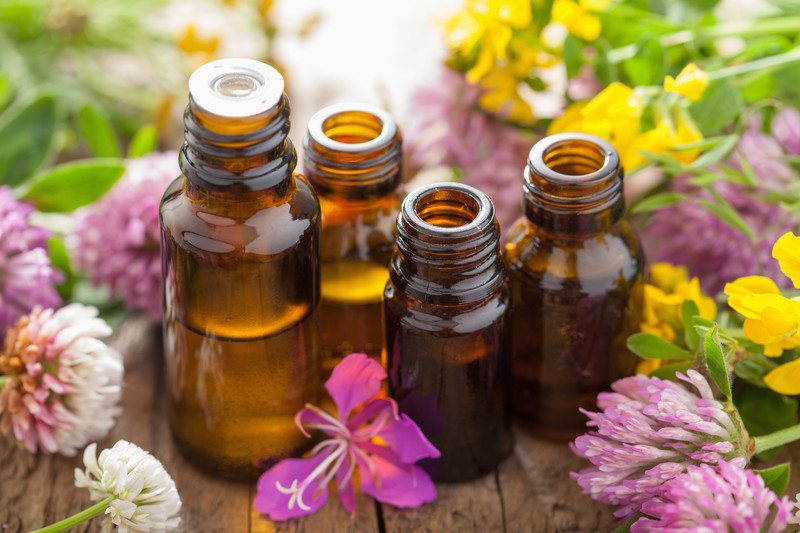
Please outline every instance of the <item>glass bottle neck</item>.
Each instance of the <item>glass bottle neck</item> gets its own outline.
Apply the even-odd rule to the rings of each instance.
[[[180,166],[190,183],[190,190],[197,194],[234,195],[268,191],[281,196],[292,186],[292,176],[297,160],[296,151],[288,136],[290,108],[287,97],[283,94],[278,103],[271,109],[253,116],[231,118],[219,116],[206,112],[191,99],[184,114],[185,140],[180,156]]]
[[[412,193],[404,200],[397,224],[397,248],[392,260],[391,276],[394,285],[414,299],[443,304],[465,304],[480,300],[494,293],[505,281],[505,273],[500,253],[499,226],[494,215],[494,207],[486,195],[469,186],[455,183],[442,183],[423,187]]]
[[[341,104],[324,108],[311,118],[304,144],[304,172],[320,197],[355,202],[371,200],[393,194],[398,188],[402,180],[402,140],[400,132],[391,116],[380,108],[359,104]]]
[[[621,219],[625,210],[623,191],[623,173],[617,153],[608,143],[594,136],[574,133],[566,133],[547,137],[535,144],[530,153],[527,167],[524,172],[524,209],[526,218],[537,227],[558,234],[578,236],[597,233],[608,229]]]

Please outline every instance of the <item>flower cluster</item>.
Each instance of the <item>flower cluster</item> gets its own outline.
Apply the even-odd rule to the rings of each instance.
[[[590,418],[586,425],[595,429],[576,439],[571,448],[577,455],[590,461],[593,466],[572,474],[585,493],[595,499],[618,507],[614,515],[629,518],[641,509],[642,504],[659,494],[662,484],[684,472],[689,464],[698,463],[715,464],[724,459],[742,467],[747,463],[749,438],[735,412],[730,412],[716,400],[706,379],[696,371],[690,369],[686,375],[677,374],[685,384],[639,375],[619,380],[612,385],[612,392],[598,394],[599,412],[583,412]]]
[[[158,212],[160,200],[167,187],[180,173],[175,152],[163,152],[128,161],[125,175],[110,193],[84,211],[77,221],[72,248],[77,265],[86,272],[94,285],[109,287],[112,297],[120,298],[129,309],[146,312],[157,320],[161,315],[161,272]]]
[[[771,123],[772,135],[761,132],[759,123],[751,122],[743,133],[735,151],[724,164],[725,170],[736,169],[746,165],[758,183],[749,186],[725,178],[727,174],[721,169],[709,169],[718,178],[707,189],[696,185],[692,175],[681,175],[671,181],[668,192],[684,196],[686,200],[660,209],[653,214],[644,230],[644,244],[649,258],[687,266],[692,275],[698,276],[706,289],[714,293],[721,291],[727,281],[756,272],[778,281],[780,286],[785,286],[777,264],[771,260],[772,243],[782,234],[797,227],[800,217],[779,203],[769,200],[777,194],[784,195],[796,174],[786,162],[787,156],[800,155],[800,113],[790,107],[777,112]],[[713,202],[716,195],[731,207],[752,231],[753,238],[725,222],[698,202]],[[690,231],[694,236],[691,240],[684,237]]]
[[[791,517],[791,504],[786,496],[780,499],[765,485],[763,478],[751,471],[742,469],[732,463],[720,461],[715,469],[705,464],[688,466],[685,473],[667,481],[658,495],[644,503],[641,510],[644,516],[631,525],[631,533],[646,533],[656,531],[734,531],[744,533],[779,533],[785,529]]]
[[[335,481],[340,501],[349,512],[355,513],[355,480],[358,475],[360,490],[378,500],[401,508],[416,507],[433,500],[436,496],[435,487],[427,473],[414,464],[421,459],[439,457],[440,453],[426,438],[413,421],[404,414],[399,414],[397,405],[393,399],[380,397],[381,383],[387,376],[381,365],[364,354],[350,354],[337,365],[325,385],[338,410],[337,417],[309,404],[297,414],[296,422],[301,431],[308,436],[307,429],[319,430],[329,437],[316,445],[307,458],[283,460],[263,474],[259,480],[253,507],[274,520],[283,520],[310,514],[320,509],[327,499],[329,483]]]
[[[177,528],[181,519],[177,516],[182,504],[174,482],[158,460],[134,444],[120,439],[112,448],[103,450],[98,457],[96,453],[96,442],[87,446],[83,455],[85,470],[75,469],[75,486],[89,488],[92,501],[108,500],[108,504],[104,511],[106,518],[106,530],[113,524],[120,532],[161,531]]]
[[[726,285],[725,290],[729,305],[744,317],[744,332],[748,339],[763,346],[765,356],[778,357],[786,350],[800,347],[800,301],[785,297],[772,279],[762,276],[746,276]],[[800,237],[788,232],[775,242],[772,253],[784,274],[789,277],[796,288],[800,288]],[[800,358],[779,366],[765,376],[763,381],[776,392],[789,395],[800,394]]]
[[[71,304],[56,311],[36,309],[29,315],[19,319],[15,328],[9,329],[0,361],[0,377],[2,384],[0,391],[0,429],[6,434],[12,429],[16,439],[32,453],[39,449],[45,452],[73,455],[90,440],[104,437],[112,427],[118,412],[117,404],[121,395],[123,368],[121,356],[98,339],[111,334],[109,326],[97,316],[97,309],[77,304]]]
[[[35,306],[54,307],[61,304],[61,299],[56,290],[56,284],[63,281],[63,275],[53,267],[47,252],[47,243],[50,233],[44,229],[30,224],[29,219],[34,209],[31,205],[15,200],[8,187],[0,187],[0,341],[4,337],[6,328],[13,325],[18,318],[32,310]]]
[[[687,107],[691,100],[699,99],[708,83],[708,78],[695,64],[688,64],[675,79],[668,76],[665,80],[663,90],[654,92],[652,87],[632,88],[620,82],[613,82],[588,102],[577,102],[570,105],[561,116],[553,121],[548,129],[549,134],[564,132],[583,132],[593,134],[611,142],[619,153],[624,166],[630,172],[647,163],[645,154],[669,154],[679,161],[686,163],[693,161],[699,155],[699,150],[671,151],[677,146],[691,144],[701,140],[703,136],[687,111]],[[647,110],[656,117],[650,126],[645,120]],[[681,96],[674,99],[675,93]]]

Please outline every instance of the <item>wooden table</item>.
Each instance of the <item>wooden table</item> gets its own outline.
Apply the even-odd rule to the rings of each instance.
[[[517,427],[515,453],[489,475],[470,484],[438,485],[438,499],[431,504],[415,510],[399,510],[358,495],[356,517],[351,517],[333,496],[319,513],[303,519],[275,525],[252,510],[254,484],[231,482],[209,476],[185,461],[176,450],[167,425],[163,395],[160,339],[153,325],[141,318],[127,320],[111,342],[124,355],[126,372],[122,414],[110,436],[101,444],[101,448],[123,439],[136,443],[160,459],[174,479],[183,502],[181,532],[301,532],[356,531],[376,532],[425,531],[609,531],[614,523],[609,509],[582,495],[567,473],[581,467],[584,463],[572,455],[567,446],[535,439]],[[80,457],[68,458],[31,455],[14,445],[10,438],[0,439],[0,533],[28,531],[73,514],[89,504],[88,490],[73,487],[73,469],[82,465]],[[799,469],[795,465],[790,494],[800,491]],[[795,456],[794,465],[800,464],[800,447],[784,453],[781,460]],[[96,520],[75,531],[98,531],[100,520]]]

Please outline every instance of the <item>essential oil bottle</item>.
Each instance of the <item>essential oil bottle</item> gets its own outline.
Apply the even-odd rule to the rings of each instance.
[[[304,146],[304,172],[318,194],[322,212],[320,331],[320,348],[325,374],[329,375],[333,368],[345,355],[355,352],[365,353],[380,361],[383,344],[383,292],[389,276],[388,268],[394,241],[394,229],[402,198],[400,187],[402,179],[402,141],[397,125],[387,112],[377,107],[361,104],[338,104],[321,109],[310,120]]]
[[[637,236],[624,218],[623,173],[617,152],[606,142],[594,136],[575,133],[565,133],[546,137],[532,147],[524,174],[524,216],[510,229],[505,246],[505,256],[510,274],[512,301],[510,314],[512,381],[512,404],[515,412],[528,419],[539,435],[556,439],[569,439],[585,428],[585,417],[578,408],[595,408],[596,394],[607,389],[614,379],[633,372],[636,359],[625,347],[626,338],[639,326],[643,256]]]
[[[508,396],[508,371],[506,345],[506,313],[509,303],[507,276],[500,253],[499,228],[491,201],[485,194],[469,186],[456,183],[441,183],[422,187],[405,198],[397,223],[397,241],[385,294],[386,337],[390,394],[397,400],[401,410],[413,419],[443,455],[438,459],[421,461],[421,465],[438,481],[465,481],[490,471],[512,450]]]
[[[288,136],[290,111],[281,75],[270,66],[253,60],[226,59],[206,64],[194,72],[189,81],[190,97],[185,116],[185,141],[179,157],[182,175],[167,189],[160,208],[164,286],[164,331],[166,380],[171,428],[181,451],[198,463],[229,477],[253,477],[276,460],[298,453],[307,440],[294,425],[293,416],[307,402],[315,402],[318,394],[319,367],[315,316],[319,299],[319,261],[320,207],[312,187],[303,177],[293,173],[298,157]]]

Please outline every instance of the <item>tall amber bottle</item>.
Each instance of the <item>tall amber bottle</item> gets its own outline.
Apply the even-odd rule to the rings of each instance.
[[[512,450],[508,396],[508,373],[506,345],[506,313],[509,303],[506,272],[500,255],[499,228],[491,201],[480,191],[463,184],[443,183],[423,187],[412,193],[404,200],[397,224],[397,246],[391,263],[390,278],[385,291],[386,340],[391,395],[397,400],[401,410],[413,419],[442,454],[439,459],[422,461],[421,465],[436,479],[442,481],[464,481],[490,471]]]
[[[577,409],[594,407],[597,393],[607,389],[612,380],[633,371],[636,358],[625,349],[625,340],[639,322],[643,257],[637,236],[624,218],[623,173],[617,153],[607,142],[590,135],[567,133],[548,137],[533,145],[524,174],[525,214],[510,230],[504,249],[511,280],[512,305],[510,314],[512,375],[512,403],[515,411],[530,420],[540,435],[558,439],[570,438],[585,428],[585,417]]]
[[[304,171],[318,194],[322,212],[320,333],[320,348],[326,376],[344,355],[354,352],[366,353],[380,361],[383,343],[382,296],[388,277],[388,267],[394,240],[394,228],[402,199],[400,188],[402,177],[402,144],[400,132],[391,116],[377,107],[361,104],[338,104],[321,109],[310,120],[304,147]]]
[[[183,174],[167,189],[160,208],[164,286],[164,335],[167,391],[172,431],[182,452],[203,466],[232,477],[252,477],[275,460],[297,453],[306,440],[294,426],[293,415],[307,402],[316,400],[319,376],[315,318],[319,297],[319,250],[320,214],[318,200],[305,178],[293,173],[297,156],[289,137],[289,107],[280,74],[269,66],[253,60],[227,59],[203,65],[189,78],[190,100],[184,116],[186,140],[179,157]]]

